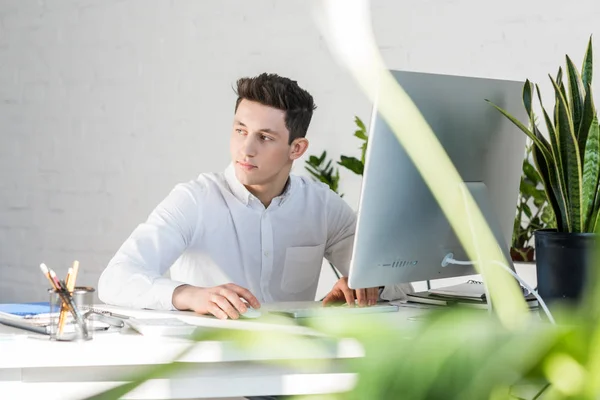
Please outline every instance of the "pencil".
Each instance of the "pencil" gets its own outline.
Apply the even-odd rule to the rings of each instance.
[[[65,284],[67,288],[68,289],[70,285],[71,280],[72,280],[73,269],[71,266],[68,270],[67,275],[65,279]]]
[[[64,328],[65,323],[67,314],[67,305],[62,301],[59,317],[58,324],[58,335],[62,335]],[[73,268],[69,268],[67,275],[65,279],[65,283],[68,293],[72,293],[71,283],[72,281]]]
[[[56,274],[53,270],[49,269],[49,274],[51,278],[55,283],[55,286],[60,290],[65,290],[65,288],[58,278]]]
[[[79,267],[79,263],[76,259],[73,263],[72,270],[73,268],[73,272],[71,276],[72,281],[71,282],[72,287],[68,290],[72,291],[75,287],[75,284],[78,272]]]
[[[69,268],[65,282],[67,292],[71,295],[75,287],[75,284],[78,271],[79,263],[76,259],[73,263],[73,267]],[[63,302],[60,313],[59,317],[58,326],[58,330],[59,336],[63,332],[67,314],[67,305]]]
[[[56,284],[56,283],[52,278],[50,275],[48,267],[43,263],[41,265],[40,263],[40,268],[49,281],[52,287],[56,290],[60,290],[59,286],[58,288]]]

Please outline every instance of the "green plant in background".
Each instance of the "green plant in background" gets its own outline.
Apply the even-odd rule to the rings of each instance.
[[[368,139],[366,127],[360,118],[355,117],[355,123],[358,129],[355,131],[354,136],[361,140],[362,143],[359,149],[361,150],[361,155],[360,160],[354,157],[350,157],[341,155],[338,164],[348,169],[358,175],[363,175],[364,170],[364,166],[366,154],[368,143]]]
[[[598,216],[600,209],[600,196],[598,192],[600,185],[600,131],[592,94],[592,42],[591,37],[580,74],[570,58],[566,55],[567,69],[568,93],[564,83],[562,68],[559,69],[556,79],[550,77],[555,93],[556,102],[552,119],[543,106],[539,87],[526,80],[523,92],[523,99],[532,129],[528,128],[505,110],[492,103],[491,104],[523,131],[533,142],[533,157],[549,202],[556,217],[556,224],[558,232],[595,232],[598,225]],[[538,97],[548,132],[549,140],[544,137],[536,125],[532,108],[534,92]]]
[[[520,189],[517,204],[517,210],[514,223],[511,247],[511,256],[514,261],[530,262],[534,261],[534,249],[532,241],[535,231],[539,229],[546,229],[555,227],[554,215],[552,209],[549,205],[545,191],[541,188],[542,182],[540,175],[530,161],[532,146],[530,142],[527,147],[526,154],[522,166],[523,172],[520,183]],[[531,210],[533,205],[535,211]]]
[[[339,178],[340,180],[339,170],[332,165],[332,160],[327,160],[327,152],[325,150],[319,157],[312,155],[306,161],[306,169],[315,179],[328,185],[334,192],[338,193]]]
[[[326,150],[319,157],[312,155],[306,161],[306,169],[313,177],[313,178],[326,184],[335,192],[339,194],[339,169],[332,165],[333,162],[330,158],[328,161]],[[365,159],[368,142],[367,130],[364,124],[360,118],[355,117],[355,123],[358,129],[354,132],[354,136],[363,141],[360,147],[361,153],[360,159],[341,155],[337,164],[349,170],[358,175],[363,176]],[[343,197],[344,194],[339,195]]]

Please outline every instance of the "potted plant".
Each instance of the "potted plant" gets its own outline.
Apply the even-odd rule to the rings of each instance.
[[[600,180],[600,132],[591,89],[593,64],[592,53],[592,39],[590,38],[580,73],[568,55],[566,57],[566,76],[568,87],[564,85],[562,67],[555,78],[550,77],[555,96],[554,113],[548,114],[543,106],[540,89],[527,80],[523,89],[523,102],[529,118],[531,129],[494,103],[491,104],[529,136],[533,143],[532,155],[550,205],[556,217],[556,229],[544,229],[535,231],[536,263],[539,295],[550,301],[561,299],[578,300],[581,296],[586,278],[590,273],[591,253],[596,242],[600,204],[599,184]],[[536,124],[533,109],[534,92],[538,97],[549,138],[544,137]]]
[[[526,150],[526,154],[522,166],[522,174],[515,218],[514,223],[510,252],[512,260],[516,262],[521,262],[530,263],[535,261],[535,249],[533,245],[535,231],[541,229],[555,228],[554,215],[552,209],[549,204],[543,187],[541,178],[531,161],[532,144],[528,143]]]
[[[339,170],[332,165],[333,160],[327,160],[327,154],[325,150],[319,157],[312,155],[306,161],[306,170],[311,174],[313,178],[326,184],[335,192],[339,194],[339,178],[340,180]],[[366,127],[359,117],[355,117],[355,123],[358,129],[354,132],[354,136],[360,139],[362,143],[360,147],[361,153],[360,159],[341,155],[337,164],[344,167],[358,175],[363,175],[366,152],[368,144],[368,139]],[[339,195],[343,198],[343,193]]]

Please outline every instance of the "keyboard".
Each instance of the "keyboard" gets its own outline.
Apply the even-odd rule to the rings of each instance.
[[[192,334],[199,327],[188,324],[176,318],[151,318],[147,319],[131,318],[124,321],[126,325],[130,327],[145,336],[187,336]]]
[[[398,307],[399,306],[385,303],[366,307],[348,307],[346,304],[341,306],[313,307],[292,308],[279,310],[270,311],[270,313],[288,316],[294,318],[327,317],[364,314],[394,312],[398,311]]]

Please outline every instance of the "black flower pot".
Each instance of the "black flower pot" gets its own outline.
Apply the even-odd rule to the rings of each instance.
[[[535,232],[536,267],[538,287],[538,293],[546,303],[578,303],[581,298],[596,255],[596,248],[598,241],[598,235],[593,233],[567,233],[550,230],[540,230]]]

